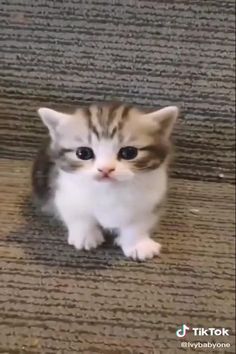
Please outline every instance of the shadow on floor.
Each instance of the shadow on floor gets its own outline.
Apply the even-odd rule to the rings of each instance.
[[[100,247],[94,250],[88,252],[84,251],[78,251],[71,246],[67,244],[66,235],[67,232],[64,226],[54,218],[43,214],[33,203],[29,195],[27,196],[22,203],[21,211],[20,212],[21,226],[10,233],[7,237],[8,241],[21,247],[28,259],[35,261],[45,266],[58,267],[80,268],[84,270],[103,269],[109,268],[118,263],[125,262],[125,258],[122,254],[121,250],[113,245],[113,240],[115,236],[107,232],[104,233],[105,239],[105,243]]]

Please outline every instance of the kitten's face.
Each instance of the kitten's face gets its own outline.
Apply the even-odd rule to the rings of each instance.
[[[46,108],[42,108],[38,111],[43,121],[49,130],[52,141],[52,149],[53,155],[58,165],[62,169],[75,174],[82,174],[100,182],[110,182],[130,180],[137,174],[150,171],[158,168],[165,160],[169,153],[170,144],[169,139],[172,128],[178,114],[178,109],[175,107],[168,107],[153,113],[146,114],[134,108],[118,104],[110,104],[112,105],[95,106],[91,106],[85,109],[80,109],[71,115],[57,112]]]

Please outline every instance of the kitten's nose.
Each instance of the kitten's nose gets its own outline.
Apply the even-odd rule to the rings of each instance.
[[[104,174],[104,175],[108,175],[116,169],[113,167],[111,167],[107,166],[109,167],[104,167],[98,168],[98,171]]]

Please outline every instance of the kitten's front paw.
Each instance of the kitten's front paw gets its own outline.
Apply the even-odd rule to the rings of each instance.
[[[84,234],[70,233],[69,232],[68,243],[69,245],[73,245],[76,249],[81,250],[90,250],[96,248],[104,242],[104,238],[102,234],[99,230],[94,230],[89,233]]]
[[[137,260],[144,261],[144,260],[153,258],[155,255],[159,255],[160,253],[161,245],[158,243],[149,238],[146,238],[139,241],[133,245],[126,246],[122,246],[123,251],[126,256],[133,259],[133,260]]]

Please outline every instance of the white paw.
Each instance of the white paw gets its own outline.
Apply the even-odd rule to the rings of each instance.
[[[159,255],[160,254],[161,246],[160,244],[156,242],[149,238],[145,238],[132,245],[126,246],[122,246],[123,251],[126,256],[135,260],[137,260],[144,261],[144,260],[153,258],[155,255]],[[119,246],[119,238],[116,242]]]
[[[69,245],[73,245],[76,249],[81,250],[90,250],[96,248],[104,242],[104,238],[102,234],[99,230],[96,229],[90,232],[91,233],[81,234],[69,233],[68,242]]]

